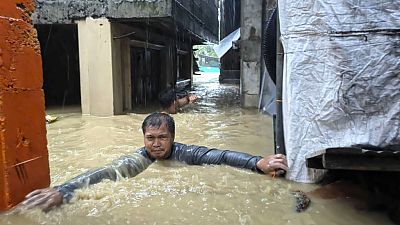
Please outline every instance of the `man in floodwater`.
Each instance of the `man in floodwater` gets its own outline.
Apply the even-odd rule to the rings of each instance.
[[[156,160],[177,160],[192,165],[215,164],[223,164],[235,167],[249,169],[256,172],[268,174],[277,172],[278,174],[288,170],[287,163],[285,156],[280,154],[265,157],[257,156],[253,156],[245,153],[226,150],[210,149],[206,147],[193,145],[187,145],[174,142],[175,132],[175,124],[173,119],[169,114],[156,112],[147,116],[142,124],[142,129],[144,136],[144,146],[131,156],[124,156],[117,160],[111,165],[87,172],[72,179],[59,186],[36,190],[26,196],[26,200],[21,203],[18,208],[22,209],[26,209],[38,206],[46,211],[62,204],[70,201],[73,196],[74,190],[89,185],[97,183],[104,179],[117,180],[117,172],[123,177],[132,177],[138,174],[147,168],[150,164]],[[139,156],[141,160],[137,160]]]
[[[185,105],[190,104],[197,100],[197,96],[196,96],[192,94],[186,94],[188,93],[180,94],[176,93],[174,89],[168,89],[160,93],[159,97],[159,101],[161,106],[161,111],[170,114],[176,114],[179,110],[179,109]]]

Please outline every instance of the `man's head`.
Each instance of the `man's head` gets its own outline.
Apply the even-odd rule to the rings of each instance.
[[[163,111],[167,112],[168,113],[173,114],[177,113],[177,104],[176,100],[177,100],[176,92],[172,89],[168,89],[160,93],[159,97],[159,101]]]
[[[161,159],[169,157],[171,153],[172,146],[174,141],[175,133],[175,125],[174,121],[172,117],[165,113],[160,113],[156,112],[158,113],[153,113],[146,117],[142,124],[142,129],[144,136],[144,144],[146,149],[148,153],[152,158]]]

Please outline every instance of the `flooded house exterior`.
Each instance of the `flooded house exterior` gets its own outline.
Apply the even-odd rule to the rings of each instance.
[[[32,17],[37,30],[43,59],[44,87],[47,105],[81,105],[82,113],[100,116],[107,116],[125,113],[133,110],[137,107],[144,107],[157,101],[159,92],[168,87],[173,87],[178,84],[191,85],[193,70],[193,45],[218,41],[218,13],[217,0],[93,0],[89,1],[71,0],[38,0],[35,12]]]

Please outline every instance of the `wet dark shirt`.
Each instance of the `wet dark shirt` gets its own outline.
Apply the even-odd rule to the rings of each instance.
[[[155,159],[149,156],[144,146],[135,152],[145,158],[139,161],[133,156],[124,156],[114,162],[108,166],[89,171],[74,178],[61,185],[56,187],[59,192],[63,195],[64,202],[69,202],[73,195],[74,190],[80,188],[97,183],[104,179],[117,180],[117,176],[120,175],[123,177],[131,177],[135,176],[147,168]],[[222,164],[240,168],[249,169],[253,171],[257,171],[256,163],[263,157],[259,156],[255,156],[245,153],[228,150],[210,149],[204,146],[188,145],[174,142],[170,156],[164,160],[176,160],[191,165],[213,164],[218,165]]]

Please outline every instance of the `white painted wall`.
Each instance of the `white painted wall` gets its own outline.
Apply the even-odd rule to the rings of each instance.
[[[113,81],[112,48],[112,40],[111,25],[107,18],[102,18],[96,19],[90,18],[86,18],[85,20],[77,21],[78,27],[78,37],[80,65],[81,97],[82,114],[88,114],[98,116],[110,116],[114,115],[113,96]]]

